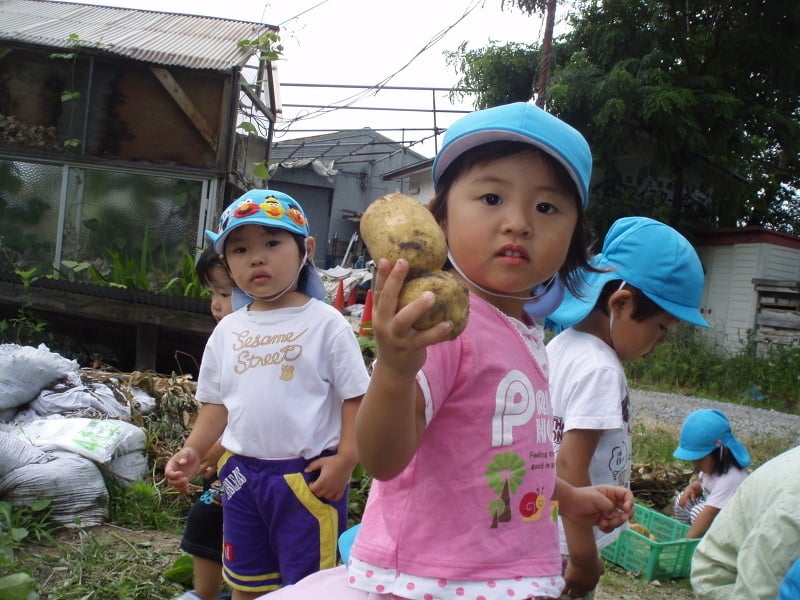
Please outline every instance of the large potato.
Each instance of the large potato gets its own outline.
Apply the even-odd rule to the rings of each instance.
[[[402,288],[398,302],[398,310],[417,298],[426,290],[433,291],[436,296],[436,300],[433,306],[413,324],[415,329],[422,330],[427,329],[443,321],[449,321],[454,325],[449,338],[453,339],[459,335],[467,325],[469,310],[469,298],[467,289],[453,273],[440,270],[423,276],[406,281]]]
[[[410,263],[410,277],[441,269],[447,259],[447,248],[444,234],[433,216],[427,208],[413,199],[400,193],[392,193],[379,198],[369,205],[361,218],[360,227],[361,235],[373,259],[386,258],[393,262],[403,257]]]

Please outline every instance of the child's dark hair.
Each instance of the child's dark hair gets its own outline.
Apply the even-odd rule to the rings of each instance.
[[[203,250],[195,266],[196,272],[201,283],[207,287],[211,286],[212,282],[211,274],[214,268],[220,267],[227,270],[223,260],[218,253],[214,250],[213,246],[209,246]]]
[[[727,473],[732,466],[742,470],[743,468],[726,446],[720,446],[710,453],[713,462],[712,473],[710,474],[721,475]]]
[[[575,183],[563,165],[553,157],[528,143],[512,141],[498,141],[480,145],[463,153],[450,164],[438,180],[436,193],[429,203],[429,207],[436,220],[442,225],[446,219],[447,197],[451,187],[461,174],[475,166],[522,153],[539,154],[552,171],[555,178],[562,187],[572,193],[578,210],[578,218],[569,246],[565,262],[558,271],[569,291],[578,296],[581,283],[580,269],[592,272],[598,271],[588,263],[589,257],[588,223],[585,217],[582,202]]]
[[[643,321],[667,312],[636,287],[626,282],[624,288],[632,293],[634,307],[631,316],[635,321]],[[608,317],[609,313],[608,303],[612,294],[619,290],[623,282],[623,279],[615,279],[607,282],[604,286],[599,295],[594,308],[599,310]]]

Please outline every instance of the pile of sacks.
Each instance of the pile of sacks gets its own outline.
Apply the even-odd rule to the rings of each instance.
[[[34,500],[51,499],[50,518],[65,527],[84,527],[100,525],[108,518],[108,492],[106,480],[110,479],[123,486],[145,478],[148,473],[145,430],[131,423],[131,402],[136,402],[139,414],[145,414],[155,408],[155,399],[137,388],[131,388],[124,394],[81,370],[77,362],[69,360],[41,345],[37,348],[3,343],[0,347],[0,498],[16,505],[31,504]]]

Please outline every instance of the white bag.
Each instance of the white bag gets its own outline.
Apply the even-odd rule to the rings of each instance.
[[[20,406],[31,401],[44,389],[56,382],[71,375],[74,381],[80,381],[78,371],[79,367],[77,361],[67,359],[56,353],[51,352],[43,343],[37,348],[12,344],[0,344],[0,409],[6,409]]]

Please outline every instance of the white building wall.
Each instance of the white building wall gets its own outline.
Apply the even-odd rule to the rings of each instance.
[[[701,246],[696,249],[706,271],[706,280],[702,310],[711,328],[702,333],[719,349],[731,353],[737,352],[747,341],[749,335],[755,330],[758,307],[758,294],[754,288],[753,279],[774,279],[795,281],[800,280],[800,250],[764,243],[745,243],[745,244]]]
[[[760,279],[772,279],[794,281],[800,280],[800,250],[778,246],[764,244],[764,250],[762,255],[763,263],[758,274],[753,278]]]

